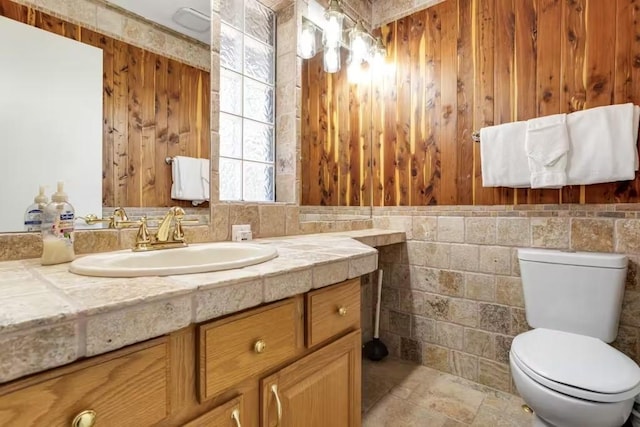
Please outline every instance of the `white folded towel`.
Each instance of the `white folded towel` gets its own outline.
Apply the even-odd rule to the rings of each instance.
[[[181,156],[177,156],[173,158],[172,167],[172,176],[171,199],[186,200],[192,201],[194,205],[200,204],[209,199],[209,185],[203,185],[203,163],[206,162],[208,171],[208,160]]]
[[[530,186],[530,179],[528,159],[525,149],[526,122],[522,121],[481,128],[480,133],[481,163],[483,187],[506,187],[525,188]]]
[[[567,116],[567,124],[571,146],[568,157],[567,168],[567,185],[582,185],[609,182],[631,180],[635,178],[637,151],[636,140],[634,140],[634,130],[639,122],[634,118],[635,109],[632,103],[600,107],[572,113]]]
[[[640,121],[640,106],[634,105],[634,113],[632,127],[633,136],[633,140],[635,147],[634,151],[635,153],[635,164],[634,162],[635,171],[638,171],[640,167],[640,158],[638,152],[637,144],[638,138],[638,132]]]
[[[567,161],[567,153],[570,147],[569,138],[566,125],[566,114],[556,114],[533,119],[527,121],[527,130],[525,140],[525,150],[527,154],[531,183],[531,188],[559,188],[566,185],[567,179],[566,171]]]

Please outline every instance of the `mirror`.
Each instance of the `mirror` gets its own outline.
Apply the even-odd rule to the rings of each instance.
[[[92,214],[108,216],[118,206],[129,208],[130,216],[151,212],[156,216],[166,207],[177,205],[186,209],[189,215],[207,223],[209,215],[208,202],[201,203],[172,199],[172,165],[164,159],[181,156],[210,159],[210,79],[209,74],[210,0],[114,0],[103,6],[87,0],[78,2],[78,10],[70,11],[64,4],[50,14],[7,0],[0,0],[0,39],[13,42],[0,44],[0,132],[5,162],[0,171],[0,198],[4,207],[0,212],[0,233],[25,231],[24,218],[27,207],[33,204],[40,185],[44,185],[49,199],[56,188],[56,182],[62,181],[78,216]],[[77,220],[78,230],[87,227]],[[73,17],[63,18],[68,11]]]

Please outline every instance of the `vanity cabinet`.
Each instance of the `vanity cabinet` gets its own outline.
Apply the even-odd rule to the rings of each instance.
[[[360,385],[360,332],[356,331],[314,352],[261,381],[261,399],[262,427],[324,427],[329,426],[360,427],[360,411],[361,390]]]
[[[196,427],[355,427],[360,426],[360,280],[349,281],[183,329],[165,336],[0,386],[0,426],[105,427],[181,426]]]

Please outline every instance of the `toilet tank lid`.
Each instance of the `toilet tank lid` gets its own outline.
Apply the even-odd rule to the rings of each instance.
[[[557,250],[537,249],[518,249],[518,258],[521,260],[546,263],[606,268],[622,269],[627,267],[628,261],[626,256],[621,254],[586,252],[574,252]]]

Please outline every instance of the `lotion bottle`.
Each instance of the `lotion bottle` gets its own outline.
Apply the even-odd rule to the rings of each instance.
[[[34,199],[34,203],[28,207],[26,211],[25,210],[24,223],[25,231],[30,232],[36,231],[40,232],[42,228],[42,218],[43,212],[48,202],[48,199],[44,193],[45,189],[44,186],[39,186],[39,193]]]
[[[42,265],[50,265],[63,263],[72,261],[75,256],[73,244],[75,212],[73,206],[68,202],[68,198],[63,188],[63,182],[58,182],[57,192],[52,195],[51,202],[44,208],[42,226],[43,252],[41,260]]]

